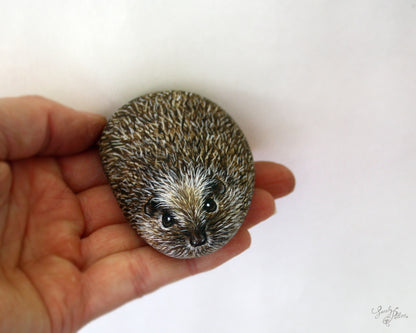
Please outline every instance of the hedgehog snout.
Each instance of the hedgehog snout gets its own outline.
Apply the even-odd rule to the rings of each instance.
[[[207,237],[206,233],[205,228],[198,228],[196,229],[191,231],[189,235],[189,240],[190,244],[194,247],[196,247],[204,245],[207,241]]]

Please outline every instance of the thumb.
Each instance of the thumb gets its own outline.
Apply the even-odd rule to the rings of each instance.
[[[24,158],[37,155],[65,155],[79,152],[86,149],[95,143],[105,124],[105,118],[97,114],[79,112],[55,102],[38,96],[24,96],[26,97],[8,98],[0,99],[0,138],[0,160],[8,160]]]

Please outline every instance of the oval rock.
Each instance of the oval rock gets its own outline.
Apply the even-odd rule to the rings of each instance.
[[[182,91],[164,91],[149,94],[136,98],[123,106],[109,119],[99,142],[99,150],[104,170],[116,198],[126,218],[132,227],[149,245],[168,256],[179,258],[192,258],[212,253],[226,244],[236,233],[245,219],[254,190],[254,165],[251,151],[242,131],[229,115],[221,108],[211,101],[196,94]]]

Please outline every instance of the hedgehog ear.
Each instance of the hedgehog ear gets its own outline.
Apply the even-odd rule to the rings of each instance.
[[[211,183],[209,187],[210,187],[211,191],[215,194],[224,194],[226,189],[226,188],[225,184],[220,180],[221,179],[215,178]]]
[[[157,200],[156,198],[152,196],[147,202],[144,207],[144,210],[145,214],[151,217],[153,217],[158,209],[158,205]]]

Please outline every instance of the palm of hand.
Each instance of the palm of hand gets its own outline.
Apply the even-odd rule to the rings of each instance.
[[[0,226],[2,234],[1,251],[1,264],[5,278],[3,282],[11,293],[3,295],[2,299],[7,306],[19,310],[14,321],[23,327],[20,331],[59,332],[74,331],[96,315],[106,311],[112,307],[157,288],[164,279],[159,276],[146,273],[150,268],[146,260],[150,259],[155,265],[155,260],[160,260],[160,264],[179,265],[180,261],[164,257],[146,245],[137,236],[124,221],[107,185],[89,185],[103,180],[103,175],[97,179],[79,180],[75,186],[79,191],[74,192],[67,183],[72,181],[65,178],[73,167],[72,162],[77,162],[76,170],[82,165],[85,170],[96,170],[97,157],[94,150],[77,156],[58,159],[50,158],[32,158],[11,163],[10,167],[5,163],[1,163],[2,173],[1,185],[3,196],[2,201]],[[128,288],[118,287],[113,296],[106,288],[114,288],[123,278],[129,280]],[[166,273],[165,278],[174,280],[186,274],[186,270],[178,270],[179,275]],[[111,272],[120,274],[121,278],[115,279],[111,276]],[[134,251],[140,250],[142,254],[133,256]],[[95,208],[96,204],[100,206],[98,212]]]
[[[183,262],[162,256],[146,245],[126,224],[108,186],[103,184],[105,180],[100,168],[96,151],[88,151],[75,156],[60,158],[32,158],[6,164],[2,161],[0,185],[3,196],[0,211],[0,226],[2,235],[0,264],[4,269],[3,290],[12,291],[2,296],[3,304],[18,310],[14,323],[22,326],[20,330],[14,325],[15,331],[72,332],[96,316],[130,299],[151,291],[162,284],[192,273],[187,271],[190,265],[184,269]],[[82,177],[70,173],[74,170],[84,169]],[[176,266],[176,273],[169,272],[168,268]],[[159,268],[166,270],[164,276],[158,273]],[[94,177],[91,173],[95,171],[99,175]]]
[[[294,187],[294,176],[283,166],[265,162],[256,164],[256,188],[246,221],[235,237],[222,249],[210,255],[196,259],[182,260],[167,257],[155,251],[144,243],[126,223],[105,179],[96,149],[88,149],[96,140],[104,124],[104,119],[78,113],[54,102],[40,98],[28,97],[0,100],[0,115],[4,122],[0,126],[0,170],[0,314],[7,320],[0,320],[0,332],[73,332],[92,319],[128,301],[181,278],[213,268],[245,250],[250,245],[250,237],[247,229],[270,216],[274,210],[273,199],[289,193]]]
[[[55,159],[34,158],[13,163],[8,171],[4,165],[6,176],[2,181],[3,202],[0,224],[2,228],[3,240],[1,244],[1,260],[4,267],[10,268],[4,272],[8,274],[7,280],[16,290],[25,291],[21,294],[4,295],[10,301],[9,305],[19,310],[19,318],[22,313],[22,321],[16,320],[16,324],[21,324],[46,332],[53,327],[58,328],[80,324],[84,312],[82,272],[83,259],[81,251],[81,237],[85,223],[78,198],[68,187],[63,180]],[[52,322],[62,314],[67,313],[70,308],[72,313],[71,318],[60,317],[62,321],[74,320],[74,323]],[[33,317],[25,318],[25,314]]]

